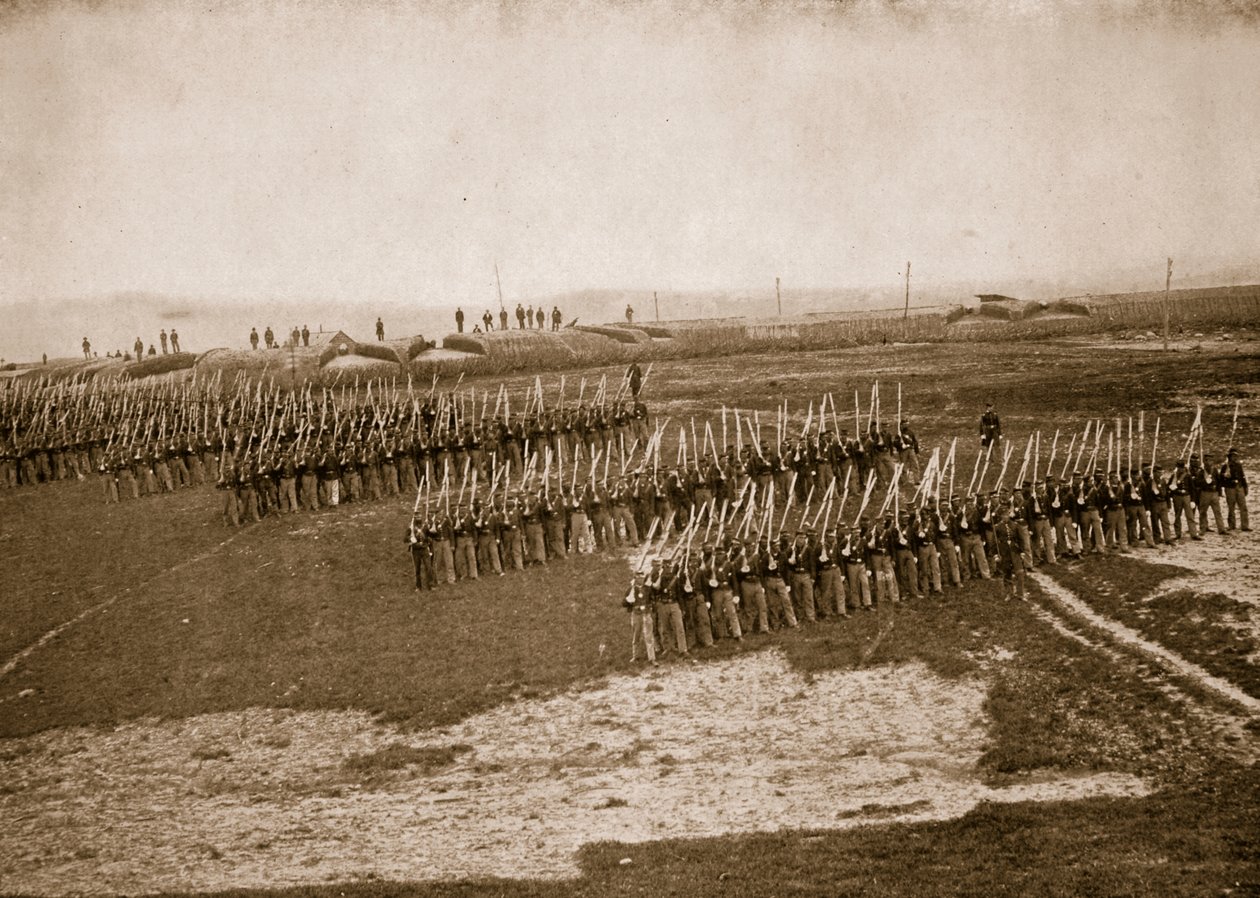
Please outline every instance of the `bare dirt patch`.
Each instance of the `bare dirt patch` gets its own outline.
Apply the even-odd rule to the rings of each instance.
[[[0,871],[8,888],[34,894],[207,890],[346,880],[373,875],[405,881],[479,876],[560,877],[577,875],[576,851],[599,839],[632,842],[800,827],[847,827],[871,822],[931,820],[958,816],[981,802],[1146,794],[1144,781],[1122,774],[1044,778],[999,789],[983,784],[975,764],[985,746],[984,683],[978,679],[946,680],[917,664],[806,676],[792,670],[778,651],[766,651],[712,664],[667,667],[543,700],[518,701],[444,729],[408,738],[360,713],[251,711],[174,721],[139,721],[106,733],[84,729],[61,730],[3,743],[0,815],[11,822],[0,835]],[[439,768],[388,765],[386,780],[375,766],[367,783],[349,760],[405,746],[443,754]]]

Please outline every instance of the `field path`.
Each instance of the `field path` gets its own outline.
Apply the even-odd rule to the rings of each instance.
[[[126,595],[141,591],[155,581],[214,555],[233,542],[242,531],[238,530],[215,546],[198,554],[185,559],[153,576],[133,587],[128,587],[107,597],[47,631],[36,640],[14,654],[0,666],[0,681],[8,676],[26,659],[73,626],[111,606]]]
[[[1033,572],[1032,578],[1046,595],[1060,608],[1097,629],[1105,631],[1112,639],[1155,660],[1166,668],[1255,715],[1260,716],[1260,702],[1229,681],[1214,675],[1163,646],[1148,640],[1132,629],[1095,611],[1070,590],[1060,585],[1047,575]]]

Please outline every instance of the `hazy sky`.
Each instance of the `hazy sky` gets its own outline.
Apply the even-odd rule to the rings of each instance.
[[[1260,22],[1214,5],[1175,15],[1152,3],[777,5],[580,4],[200,3],[32,3],[0,15],[0,302],[102,295],[126,289],[208,296],[484,302],[498,260],[509,298],[591,287],[710,289],[773,282],[819,286],[894,283],[906,259],[928,280],[1013,278],[1161,264],[1163,257],[1252,261],[1260,256]]]

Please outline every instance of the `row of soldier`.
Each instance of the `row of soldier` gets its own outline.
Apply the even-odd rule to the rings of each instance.
[[[1156,465],[1127,475],[1074,474],[1069,482],[1048,475],[1043,485],[1027,481],[1014,493],[998,490],[939,503],[929,495],[917,509],[900,513],[886,509],[876,520],[864,514],[850,527],[842,523],[817,529],[804,516],[792,536],[741,538],[737,535],[704,543],[693,553],[685,529],[671,552],[646,556],[624,599],[632,618],[632,661],[640,651],[653,663],[662,650],[682,656],[724,638],[741,640],[744,633],[760,633],[822,619],[841,619],[856,611],[960,588],[966,581],[1000,578],[1007,598],[1025,598],[1025,574],[1033,565],[1058,563],[1062,558],[1125,551],[1127,547],[1202,538],[1201,533],[1246,529],[1246,481],[1235,449],[1230,448],[1225,465],[1232,477],[1224,484],[1193,457],[1165,477]],[[1220,495],[1234,493],[1227,525],[1219,516]]]

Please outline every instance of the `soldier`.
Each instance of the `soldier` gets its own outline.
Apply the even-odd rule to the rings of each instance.
[[[865,517],[860,519],[861,528],[844,528],[843,541],[840,550],[840,556],[844,561],[847,580],[847,608],[855,611],[859,608],[870,612],[872,601],[866,554],[867,536],[865,530],[870,521]]]
[[[630,510],[630,505],[632,494],[632,488],[624,476],[616,482],[610,498],[612,506],[612,515],[615,529],[620,528],[623,534],[622,538],[633,547],[639,546],[639,536],[635,519]]]
[[[499,314],[500,330],[505,331],[508,329],[508,314],[505,307],[501,306],[500,312]]]
[[[957,496],[950,496],[948,502],[938,511],[932,514],[931,519],[937,553],[942,565],[945,578],[952,587],[961,586],[957,541],[957,517],[955,509],[959,500]]]
[[[525,329],[526,310],[519,302],[515,312],[518,323],[518,329]]]
[[[521,512],[525,546],[528,563],[532,565],[545,565],[547,558],[543,511],[544,498],[541,492],[538,496],[526,495]]]
[[[502,549],[504,567],[511,563],[512,568],[519,571],[524,569],[524,544],[522,524],[518,500],[514,497],[506,503],[502,513],[502,520],[500,532],[500,541]]]
[[[737,599],[733,597],[734,576],[726,549],[717,545],[713,550],[707,564],[701,568],[710,591],[714,615],[719,619],[724,634],[742,643],[742,634],[737,612]]]
[[[465,315],[461,307],[457,307],[455,314],[455,320],[457,328],[457,333],[463,334]]]
[[[1250,530],[1246,501],[1248,490],[1246,476],[1239,459],[1239,454],[1237,448],[1229,447],[1226,460],[1222,465],[1218,475],[1226,499],[1228,528],[1232,530],[1237,523],[1240,530],[1245,532]]]
[[[302,341],[304,347],[309,347],[310,332],[307,326],[304,324],[301,333]]]
[[[264,337],[267,349],[276,348],[274,332],[270,326],[267,326],[264,333]]]
[[[492,501],[484,504],[478,500],[474,505],[475,526],[477,546],[476,551],[476,560],[478,568],[488,574],[492,569],[498,576],[503,576],[503,570],[499,554],[499,546],[501,535],[502,519],[493,506]]]
[[[912,522],[909,512],[902,512],[897,524],[893,557],[899,596],[907,598],[921,598],[917,561],[918,543],[917,529]]]
[[[494,320],[492,315],[489,309],[486,309],[482,317],[482,321],[486,332],[491,332],[494,328],[493,324]]]
[[[988,580],[991,576],[983,543],[983,518],[985,513],[978,495],[967,499],[965,507],[957,518],[958,526],[958,537],[962,555],[964,576],[970,579],[977,577]]]
[[[545,312],[540,304],[536,312],[537,329],[541,330],[545,330]]]
[[[916,436],[910,428],[910,423],[908,418],[901,420],[899,431],[893,438],[893,446],[898,459],[903,466],[903,471],[908,478],[910,483],[917,484],[920,476],[919,453],[919,444]]]
[[[1198,455],[1192,455],[1189,459],[1189,470],[1197,493],[1193,504],[1198,506],[1198,530],[1201,534],[1208,533],[1207,514],[1210,510],[1215,521],[1217,533],[1225,533],[1225,521],[1221,514],[1221,484],[1216,478],[1217,471],[1212,467],[1212,457],[1205,455],[1201,466],[1198,462]]]
[[[375,327],[375,332],[378,342],[383,342],[385,338],[385,330],[382,319],[378,317]]]
[[[986,403],[986,409],[980,420],[980,447],[996,446],[1001,440],[1001,425],[1000,420],[991,403]]]
[[[817,548],[812,542],[812,527],[809,531],[797,530],[788,558],[789,588],[793,606],[798,620],[802,617],[809,622],[815,622],[817,618],[814,591],[814,582],[817,576]]]
[[[817,588],[815,593],[817,614],[820,619],[847,616],[844,581],[846,572],[842,569],[843,559],[839,556],[838,534],[835,528],[830,528],[823,534],[817,557]]]
[[[784,577],[787,569],[788,550],[785,535],[781,534],[778,544],[772,546],[768,535],[762,570],[763,576],[763,587],[767,595],[767,602],[770,625],[777,630],[785,626],[795,629],[799,626]]]
[[[1053,509],[1045,487],[1037,488],[1029,481],[1025,481],[1023,510],[1025,526],[1029,529],[1031,545],[1041,559],[1048,564],[1056,564],[1055,537],[1051,516]],[[1053,477],[1047,477],[1050,487],[1053,488]]]
[[[99,467],[100,478],[103,486],[105,504],[115,504],[119,503],[118,478],[118,472],[122,466],[121,461],[116,457],[103,459]]]
[[[668,646],[672,643],[674,650],[681,656],[689,656],[686,634],[680,602],[682,585],[677,566],[673,564],[662,564],[660,559],[653,560],[652,573],[649,582],[652,588],[655,609],[659,626],[664,637],[661,644]]]
[[[173,352],[178,353],[181,351],[179,342],[179,338],[176,329],[172,328],[169,336]]]
[[[1025,598],[1025,559],[1017,536],[1013,529],[1018,517],[1015,511],[1005,515],[998,515],[994,527],[994,533],[998,548],[996,556],[998,573],[1003,577],[1005,598],[1014,597],[1021,600]]]
[[[735,574],[740,592],[741,628],[747,632],[769,633],[768,610],[765,591],[762,583],[763,563],[755,540],[749,539],[742,546],[735,564]]]
[[[225,453],[224,460],[217,485],[218,489],[222,491],[224,502],[224,519],[227,526],[240,527],[240,512],[236,490],[238,474],[234,460]]]
[[[912,526],[916,546],[919,578],[919,588],[921,593],[942,594],[940,561],[935,538],[935,513],[927,506],[919,509]]]
[[[252,328],[249,337],[249,341],[253,350],[258,350],[259,338],[256,328]]]
[[[553,306],[553,309],[551,313],[552,325],[552,331],[559,331],[562,320],[562,314],[558,308],[558,306]]]
[[[625,316],[628,324],[633,324],[634,311],[631,305],[628,304],[625,311]]]
[[[533,329],[535,325],[534,309],[532,303],[525,311],[526,326],[531,329]]]
[[[436,586],[433,567],[433,558],[431,542],[421,515],[416,513],[403,539],[408,546],[413,563],[415,577],[415,587],[416,591],[432,590]]]
[[[162,354],[168,354],[168,338],[165,329],[161,329],[159,339]]]
[[[139,360],[143,357],[144,345],[141,339],[137,337],[133,347],[136,359]]]
[[[1148,471],[1148,466],[1144,465],[1144,474],[1151,499],[1151,510],[1152,530],[1157,530],[1156,537],[1166,546],[1174,543],[1174,533],[1169,512],[1171,496],[1167,481],[1163,475],[1161,466],[1155,465],[1152,471]]]
[[[652,588],[648,585],[646,573],[638,572],[624,600],[624,605],[631,614],[632,655],[630,660],[633,664],[638,658],[639,645],[643,646],[645,657],[651,664],[656,665],[655,642],[652,617]]]
[[[454,554],[455,574],[457,579],[478,579],[478,570],[476,550],[476,520],[463,502],[458,504],[453,526],[454,538]]]
[[[296,488],[297,466],[293,450],[291,446],[282,452],[277,465],[277,473],[279,477],[279,513],[297,513],[298,507]]]

